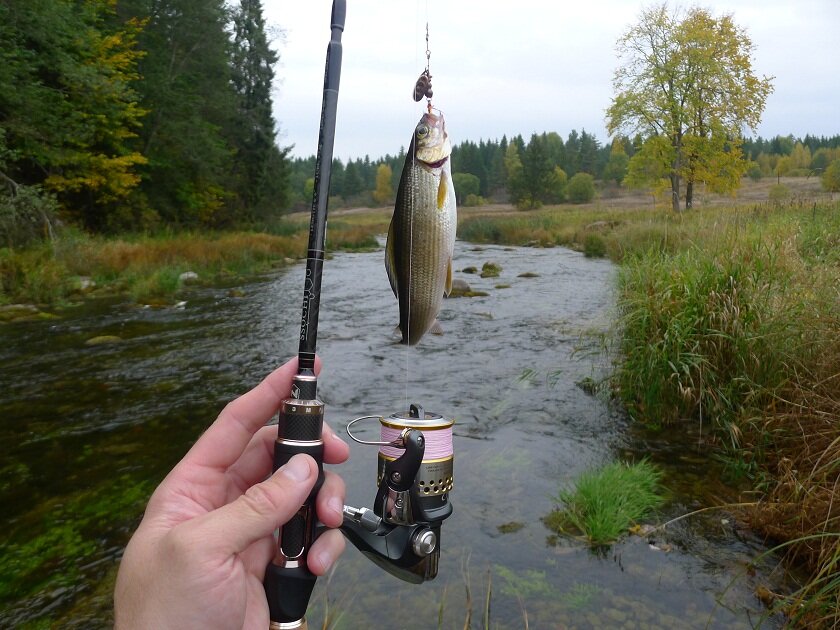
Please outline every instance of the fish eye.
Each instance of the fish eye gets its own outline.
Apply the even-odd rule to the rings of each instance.
[[[429,129],[428,126],[424,125],[420,125],[417,129],[417,134],[419,137],[423,137],[427,135],[429,133]]]

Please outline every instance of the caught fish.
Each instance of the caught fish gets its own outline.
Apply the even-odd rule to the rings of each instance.
[[[399,302],[399,330],[404,344],[415,345],[428,330],[435,334],[442,333],[437,317],[441,307],[444,294],[448,295],[452,287],[452,260],[454,249],[456,226],[456,203],[450,164],[451,146],[446,130],[443,116],[426,112],[421,118],[414,131],[401,177],[387,239],[385,264],[392,289]]]

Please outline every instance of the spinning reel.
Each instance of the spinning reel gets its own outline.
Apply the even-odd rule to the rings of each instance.
[[[441,524],[454,511],[448,497],[454,485],[453,465],[452,428],[454,421],[437,414],[425,412],[421,405],[411,404],[407,414],[395,413],[388,417],[366,416],[354,419],[347,426],[348,435],[357,443],[379,446],[377,482],[379,486],[371,509],[345,506],[342,530],[349,541],[376,564],[393,575],[407,582],[418,583],[436,578],[440,554]],[[356,422],[377,418],[380,423],[380,441],[365,441],[354,436],[350,429]]]

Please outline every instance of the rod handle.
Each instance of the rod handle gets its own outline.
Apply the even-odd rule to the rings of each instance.
[[[318,468],[318,477],[306,500],[295,515],[285,524],[279,528],[275,558],[267,567],[264,582],[271,622],[283,624],[302,622],[317,578],[307,568],[307,555],[316,536],[317,515],[314,502],[324,480],[323,463],[323,443],[321,439],[324,405],[318,401],[284,400],[281,406],[278,427],[278,437],[275,443],[273,467],[275,471],[287,463],[294,455],[302,453],[310,455],[316,461]]]

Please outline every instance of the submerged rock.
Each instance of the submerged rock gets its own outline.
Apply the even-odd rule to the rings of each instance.
[[[462,279],[453,279],[451,292],[449,296],[450,298],[455,297],[460,297],[472,291],[471,287],[468,282]]]
[[[534,272],[525,272],[520,274],[516,277],[523,278],[534,278],[539,277],[539,274]]]
[[[487,262],[482,266],[481,277],[483,278],[494,277],[498,277],[502,271],[502,267],[496,263],[492,262]]]
[[[471,274],[475,274],[479,272],[475,266],[470,266],[465,268],[461,271],[464,273]]]
[[[123,341],[121,337],[114,335],[101,335],[89,339],[85,341],[85,345],[90,346],[94,346],[118,343]]]

